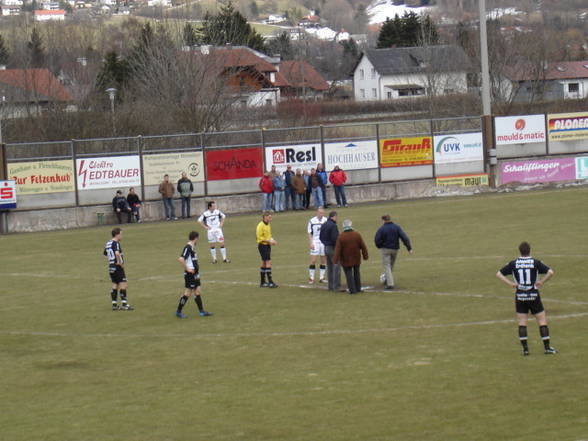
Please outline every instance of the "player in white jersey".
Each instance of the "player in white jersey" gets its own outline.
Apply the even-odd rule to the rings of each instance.
[[[327,220],[323,209],[319,208],[315,217],[311,218],[308,223],[307,228],[310,250],[309,281],[310,284],[314,283],[317,257],[320,257],[320,276],[319,283],[325,283],[325,272],[326,258],[324,246],[320,240],[320,231],[322,226]]]
[[[222,257],[224,263],[230,263],[230,261],[227,257],[222,229],[226,216],[226,215],[217,208],[215,201],[210,201],[207,205],[208,209],[198,218],[198,222],[207,230],[208,240],[213,263],[217,264],[217,257],[216,244],[219,244]]]

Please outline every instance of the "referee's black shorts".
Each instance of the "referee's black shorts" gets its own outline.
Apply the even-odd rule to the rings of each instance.
[[[261,258],[262,261],[267,261],[271,260],[271,246],[267,244],[258,244],[258,248]]]
[[[522,301],[520,300],[515,300],[516,312],[520,314],[528,314],[529,312],[535,315],[544,311],[544,307],[540,298],[538,296],[533,300]]]

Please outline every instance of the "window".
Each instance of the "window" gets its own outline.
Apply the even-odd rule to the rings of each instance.
[[[270,106],[274,104],[273,103],[272,99],[266,99],[266,105]]]
[[[568,86],[568,92],[571,93],[579,93],[579,83],[569,83]]]
[[[376,78],[376,73],[375,68],[372,67],[371,70],[371,78],[374,79]]]
[[[390,91],[387,92],[387,97],[388,99],[392,99],[392,92]]]
[[[372,88],[372,96],[373,98],[377,98],[377,90],[376,88]]]
[[[361,98],[365,98],[365,89],[360,89],[360,96]]]
[[[360,72],[360,79],[363,80],[365,76],[364,73],[364,69],[360,69],[359,74]]]

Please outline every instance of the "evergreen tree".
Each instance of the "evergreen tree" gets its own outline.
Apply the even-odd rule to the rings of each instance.
[[[239,12],[235,10],[231,2],[226,5],[221,7],[219,14],[215,15],[211,15],[207,13],[204,19],[202,31],[202,37],[203,43],[218,46],[223,46],[227,44],[240,45],[244,45],[259,51],[264,51],[264,42],[263,37],[250,26],[244,16]]]
[[[182,37],[184,45],[190,47],[194,46],[198,44],[198,38],[196,33],[193,27],[190,23],[187,22],[184,27],[183,29],[183,33]]]
[[[5,65],[7,65],[9,60],[10,55],[5,43],[5,41],[2,35],[0,33],[0,64]]]
[[[124,89],[128,83],[130,73],[128,63],[124,60],[120,59],[118,55],[114,50],[105,55],[101,69],[97,77],[96,87],[99,92],[103,92],[107,89],[113,87],[120,91]]]
[[[429,16],[424,17],[420,17],[413,12],[406,12],[402,18],[396,15],[394,19],[387,19],[383,25],[378,37],[377,48],[404,47],[410,47],[437,43],[438,39],[438,34],[435,26]]]
[[[292,46],[290,37],[288,33],[284,31],[285,32],[280,33],[276,38],[271,40],[267,43],[265,52],[271,55],[279,54],[283,60],[290,60],[294,59],[294,50]]]
[[[27,45],[28,51],[29,49],[30,63],[31,67],[36,68],[44,67],[45,63],[45,51],[44,51],[42,38],[36,28],[33,28],[31,35],[31,39]]]
[[[352,71],[356,64],[359,59],[360,55],[358,47],[356,43],[353,39],[349,39],[349,40],[341,42],[343,49],[342,60],[341,64],[342,68],[342,72],[347,75],[351,75]]]

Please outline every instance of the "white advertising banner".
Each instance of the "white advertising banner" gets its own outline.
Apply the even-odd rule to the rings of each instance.
[[[305,144],[281,146],[266,147],[265,152],[266,166],[268,170],[274,165],[278,171],[284,171],[289,164],[294,171],[298,168],[305,170],[309,170],[316,167],[318,163],[322,163],[322,155],[320,142],[313,144]]]
[[[434,145],[435,152],[434,156],[435,164],[444,164],[460,162],[478,161],[483,159],[483,143],[482,132],[477,133],[459,134],[455,134],[438,136],[434,136]]]
[[[526,115],[522,116],[497,117],[494,119],[495,129],[496,145],[518,144],[539,143],[546,141],[545,122],[545,115]]]
[[[76,163],[77,185],[79,190],[84,190],[106,188],[111,188],[137,186],[141,185],[140,176],[140,161],[139,156],[119,156],[113,157],[89,158],[77,159]]]
[[[333,142],[325,143],[325,169],[331,171],[335,165],[339,165],[344,170],[354,170],[379,168],[377,152],[378,149],[377,140],[370,140],[347,142]]]

